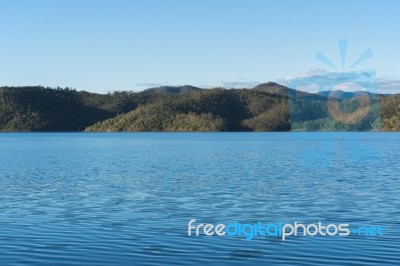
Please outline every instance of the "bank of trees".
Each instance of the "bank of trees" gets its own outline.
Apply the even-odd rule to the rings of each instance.
[[[35,87],[8,87],[0,88],[0,131],[163,131],[325,131],[400,131],[400,95],[381,96],[368,94],[368,105],[363,106],[363,101],[358,97],[338,99],[330,106],[327,96],[312,94],[302,94],[273,83],[266,83],[251,89],[201,89],[190,86],[176,87],[163,87],[140,92],[118,92],[103,94],[81,92],[70,89]]]

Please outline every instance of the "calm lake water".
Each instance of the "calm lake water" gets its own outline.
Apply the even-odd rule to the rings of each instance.
[[[400,265],[400,134],[382,133],[139,133],[126,134],[34,133],[30,134],[0,134],[0,265],[159,265],[164,264],[237,265]],[[279,223],[347,223],[353,226],[379,226],[383,228],[383,236],[352,235],[327,237],[293,236],[284,241],[277,237],[257,236],[247,242],[244,237],[188,236],[188,221],[195,218],[197,223],[229,224],[234,221],[242,223]]]

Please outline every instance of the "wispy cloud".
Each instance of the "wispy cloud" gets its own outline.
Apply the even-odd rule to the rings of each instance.
[[[205,83],[201,84],[187,84],[190,85],[195,86],[201,88],[212,88],[221,87],[229,89],[230,88],[252,88],[260,84],[261,84],[261,82],[255,81],[247,81],[245,77],[241,77],[236,81],[225,81],[218,84],[209,84]],[[138,88],[143,89],[150,88],[164,86],[181,86],[182,84],[181,85],[168,82],[158,83],[149,82],[147,83],[139,83],[134,85]]]
[[[141,83],[135,84],[135,86],[140,87],[145,87],[149,88],[154,87],[166,86],[171,85],[167,82],[161,83],[154,83],[148,82],[150,83]]]
[[[400,93],[400,81],[399,79],[387,78],[380,78],[382,79],[378,79],[378,88],[380,93],[388,93],[386,94]]]
[[[260,84],[261,84],[261,82],[255,81],[232,81],[228,82],[224,82],[222,83],[222,87],[227,88],[252,88]]]

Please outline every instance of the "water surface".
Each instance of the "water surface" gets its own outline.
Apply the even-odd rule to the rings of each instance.
[[[395,265],[400,263],[400,178],[400,134],[393,133],[134,133],[128,134],[35,133],[31,134],[0,134],[0,265],[159,265],[164,264],[185,265],[189,264],[214,265]],[[187,222],[193,218],[205,223],[227,223],[238,221],[245,223],[270,222],[292,222],[314,223],[319,221],[360,225],[381,225],[384,229],[384,237],[357,236],[339,237],[291,237],[286,241],[269,237],[256,237],[248,242],[243,237],[187,237]]]

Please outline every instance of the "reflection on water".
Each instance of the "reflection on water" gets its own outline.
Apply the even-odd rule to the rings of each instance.
[[[13,264],[62,265],[203,264],[294,265],[321,265],[329,263],[337,265],[391,265],[400,263],[400,235],[400,183],[399,178],[400,134],[375,133],[136,133],[132,134],[0,134],[0,141],[0,235],[1,265]],[[314,223],[319,221],[360,225],[379,225],[384,228],[384,237],[292,237],[284,242],[276,238],[256,237],[251,241],[229,237],[187,237],[187,222],[194,218],[203,223],[229,223],[236,220],[244,223],[269,222],[292,222]]]

